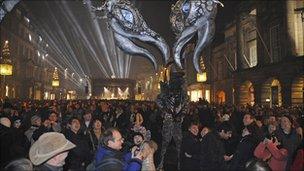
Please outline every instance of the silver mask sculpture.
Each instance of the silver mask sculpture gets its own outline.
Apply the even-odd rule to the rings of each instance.
[[[20,0],[5,0],[1,2],[0,7],[0,24],[6,14],[11,11],[14,7]]]
[[[169,47],[163,38],[158,34],[149,28],[143,18],[139,12],[129,1],[123,0],[107,0],[104,4],[102,8],[105,12],[107,17],[109,26],[113,29],[115,41],[116,45],[125,52],[132,55],[138,55],[146,57],[151,61],[155,69],[157,69],[157,63],[155,58],[153,54],[148,50],[141,47],[134,43],[134,40],[138,40],[142,42],[152,43],[154,45],[161,51],[164,61],[167,62],[169,58],[170,54]]]
[[[214,36],[215,30],[215,18],[217,11],[217,4],[224,5],[216,0],[178,0],[175,5],[172,6],[171,10],[170,21],[172,25],[172,28],[175,33],[177,37],[177,40],[173,48],[173,54],[174,60],[178,67],[182,69],[181,56],[181,52],[184,47],[194,36],[197,32],[198,36],[196,46],[194,50],[193,63],[195,68],[197,72],[201,73],[199,62],[199,58],[203,50],[212,40]]]

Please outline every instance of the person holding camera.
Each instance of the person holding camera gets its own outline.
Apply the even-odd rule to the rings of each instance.
[[[142,152],[136,147],[132,148],[131,152],[126,154],[120,151],[122,149],[122,145],[124,141],[124,139],[118,129],[114,128],[108,128],[104,133],[101,140],[102,144],[102,146],[97,150],[95,162],[96,162],[95,167],[97,171],[105,170],[118,171],[137,171],[141,170],[142,162]]]
[[[278,138],[273,135],[269,136],[268,136],[261,142],[259,144],[255,149],[254,153],[255,157],[259,158],[268,163],[268,164],[271,169],[271,170],[280,171],[284,171],[286,167],[287,161],[288,153],[287,149],[282,146],[280,140],[279,142]]]

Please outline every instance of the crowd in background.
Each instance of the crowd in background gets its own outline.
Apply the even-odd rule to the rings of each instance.
[[[116,136],[121,142],[117,150],[124,154],[131,153],[129,164],[134,159],[138,159],[139,168],[131,168],[135,170],[155,170],[158,159],[158,152],[161,147],[162,112],[154,102],[143,101],[95,100],[78,100],[68,101],[64,100],[44,101],[37,101],[29,100],[25,101],[4,99],[0,105],[0,112],[1,122],[0,126],[1,156],[1,170],[6,167],[9,163],[18,159],[30,159],[35,166],[40,164],[35,163],[29,155],[30,148],[45,134],[52,132],[62,133],[67,140],[76,146],[70,149],[64,161],[63,170],[80,170],[93,169],[104,160],[104,146],[108,150],[110,139]],[[181,166],[180,170],[236,170],[253,169],[257,167],[263,167],[270,170],[303,170],[303,107],[275,107],[271,108],[258,105],[252,106],[242,106],[211,104],[204,100],[189,103],[188,111],[183,120],[183,128],[184,132],[181,153]],[[140,157],[135,155],[137,148],[140,152]]]

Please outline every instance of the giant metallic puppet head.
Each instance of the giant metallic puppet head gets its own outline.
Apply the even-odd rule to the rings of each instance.
[[[217,0],[178,0],[175,5],[172,6],[171,11],[170,21],[172,25],[173,30],[177,36],[177,40],[174,45],[173,52],[175,63],[182,69],[181,58],[181,52],[183,48],[193,37],[197,32],[198,37],[196,46],[194,50],[193,64],[197,72],[201,72],[199,62],[199,58],[202,51],[212,40],[215,32],[215,18],[217,11],[217,4],[224,5]]]
[[[168,61],[170,52],[167,44],[163,38],[158,34],[149,28],[143,18],[139,12],[129,1],[125,0],[106,0],[102,8],[106,13],[107,18],[109,26],[113,29],[115,41],[116,43],[123,51],[132,55],[138,55],[146,57],[151,61],[155,69],[157,68],[157,63],[155,58],[152,53],[134,43],[134,40],[139,40],[139,41],[151,43],[157,47],[158,47],[162,54],[166,63]]]

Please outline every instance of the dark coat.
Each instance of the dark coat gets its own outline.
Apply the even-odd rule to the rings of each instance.
[[[48,128],[43,125],[42,124],[39,128],[34,131],[32,137],[34,141],[37,141],[42,134],[49,132],[54,132],[52,128],[50,128],[52,127]]]
[[[281,128],[279,128],[275,133],[275,134],[280,142],[282,143],[283,147],[287,149],[288,153],[286,169],[289,170],[292,164],[293,157],[295,156],[296,151],[298,148],[301,142],[301,138],[300,137],[296,132],[296,130],[294,129],[291,130],[290,134],[285,134]]]
[[[200,150],[200,166],[201,170],[226,170],[227,168],[224,159],[225,152],[224,147],[218,136],[213,133],[214,132],[210,132],[207,134],[202,138]]]
[[[25,158],[27,157],[30,144],[26,137],[25,136],[22,131],[16,128],[9,128],[4,126],[0,124],[0,151],[1,155],[0,162],[0,170],[7,164],[11,161],[20,158]]]
[[[95,154],[96,150],[97,151],[99,144],[100,146],[101,141],[101,137],[98,139],[93,130],[92,130],[88,132],[87,136],[89,141],[88,140],[90,148],[93,154]],[[101,135],[102,137],[102,132]]]
[[[108,147],[100,147],[97,152],[95,161],[96,163],[96,170],[99,171],[107,170],[116,171],[139,171],[141,168],[142,161],[141,161],[137,159],[132,159],[130,153],[128,153],[124,155],[122,152],[112,149]]]
[[[13,142],[13,138],[11,132],[12,134],[11,128],[3,126],[4,125],[0,124],[0,154],[1,152],[0,161],[0,170],[5,167],[6,163],[7,165],[10,160],[11,160],[10,149]]]
[[[84,135],[80,134],[76,134],[70,130],[67,130],[64,135],[65,135],[66,138],[74,144],[76,145],[76,147],[69,151],[69,153],[65,161],[66,161],[65,168],[71,169],[74,170],[85,170],[86,166],[91,162],[92,155],[90,151],[90,148],[88,144],[88,141]]]
[[[200,146],[200,142],[197,136],[193,135],[190,131],[187,131],[183,137],[181,148],[181,170],[189,170],[198,169],[199,171],[199,162]],[[186,153],[192,156],[191,158],[188,157],[184,154]]]
[[[247,135],[241,139],[233,156],[229,170],[244,170],[245,168],[246,163],[254,157],[253,153],[255,149],[256,145],[256,139],[253,135],[249,134],[251,135]]]

